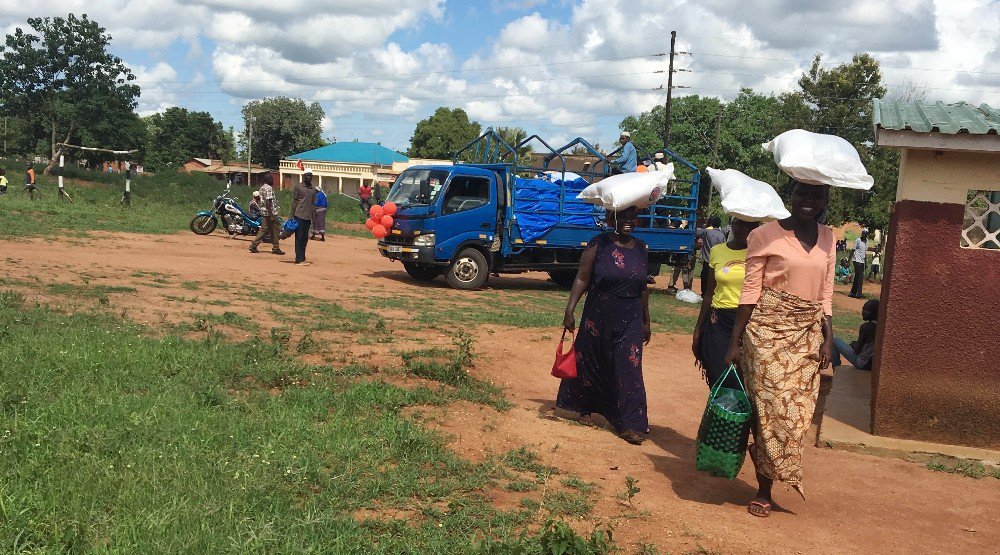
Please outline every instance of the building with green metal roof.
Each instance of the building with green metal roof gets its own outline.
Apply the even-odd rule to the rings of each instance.
[[[977,107],[963,102],[948,105],[942,102],[930,103],[874,99],[873,104],[873,121],[880,146],[919,147],[948,150],[975,150],[999,148],[997,138],[1000,133],[1000,110],[984,104]]]
[[[883,279],[872,379],[871,430],[878,435],[1000,450],[1000,405],[995,398],[1000,386],[1000,344],[997,340],[997,316],[1000,312],[1000,112],[988,105],[954,104],[874,100],[873,119],[877,146],[894,148],[900,151],[898,181],[886,236]]]

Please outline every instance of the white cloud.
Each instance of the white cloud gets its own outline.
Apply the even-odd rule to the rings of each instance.
[[[617,135],[617,123],[626,115],[647,110],[664,100],[666,57],[649,55],[666,51],[671,28],[678,30],[678,49],[693,54],[678,56],[675,79],[676,95],[695,94],[732,98],[742,86],[775,93],[791,90],[815,53],[823,53],[826,66],[847,61],[854,52],[871,51],[881,62],[891,96],[907,87],[926,88],[927,100],[986,102],[996,105],[1000,83],[1000,2],[989,0],[761,0],[751,5],[733,0],[560,0],[559,8],[520,15],[548,3],[543,0],[495,0],[488,6],[456,8],[442,0],[161,0],[49,0],[44,3],[0,0],[0,28],[11,29],[28,17],[88,13],[111,32],[117,47],[149,53],[135,71],[143,83],[142,112],[147,113],[171,106],[208,102],[234,113],[249,99],[280,95],[320,101],[327,113],[323,133],[375,137],[400,147],[407,142],[414,123],[442,105],[463,107],[483,125],[517,125],[562,143],[579,134],[608,146]],[[473,10],[496,21],[496,33],[470,46],[468,36],[430,31],[450,21],[447,9]],[[199,71],[207,59],[211,72],[174,85],[187,63]],[[187,59],[173,59],[179,45],[186,48]],[[203,96],[217,86],[223,95]]]
[[[132,69],[136,77],[136,82],[140,85],[141,95],[138,110],[139,116],[145,116],[162,111],[170,107],[179,105],[178,97],[164,84],[177,81],[177,72],[171,65],[161,61],[151,68],[140,66]]]

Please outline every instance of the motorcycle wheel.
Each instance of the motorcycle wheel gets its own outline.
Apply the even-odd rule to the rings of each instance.
[[[192,219],[190,226],[191,231],[199,235],[209,235],[217,228],[217,222],[214,216],[199,215]]]

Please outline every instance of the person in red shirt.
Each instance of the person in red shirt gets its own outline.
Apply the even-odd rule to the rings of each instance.
[[[359,205],[366,217],[367,216],[372,205],[371,203],[372,187],[363,182],[358,191],[360,200]]]

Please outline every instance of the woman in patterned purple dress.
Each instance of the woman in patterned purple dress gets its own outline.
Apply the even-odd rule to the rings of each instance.
[[[609,213],[607,221],[615,230],[592,240],[582,256],[579,270],[571,291],[564,319],[564,327],[571,332],[576,328],[574,313],[579,299],[587,292],[580,330],[575,341],[578,378],[561,380],[556,406],[579,413],[581,422],[591,424],[590,415],[595,412],[605,417],[615,428],[620,437],[633,444],[641,444],[648,429],[646,394],[642,374],[642,352],[650,337],[647,280],[648,270],[646,243],[630,235],[637,221],[637,209],[629,208],[616,213]]]

